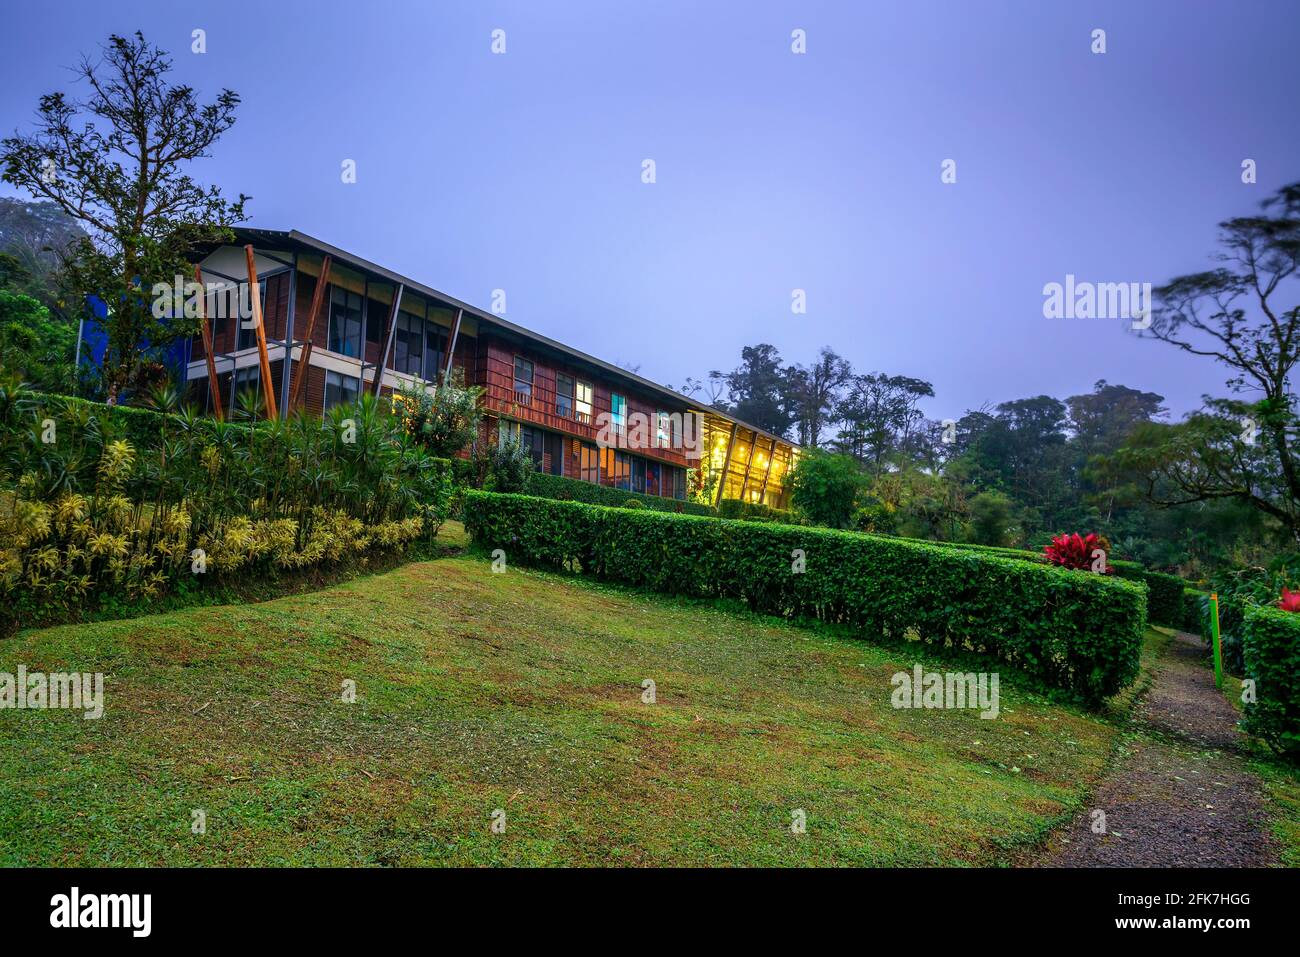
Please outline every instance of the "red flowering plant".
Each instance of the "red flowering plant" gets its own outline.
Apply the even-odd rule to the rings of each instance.
[[[1092,571],[1094,563],[1094,552],[1100,549],[1102,553],[1098,558],[1104,562],[1104,567],[1097,570],[1104,574],[1113,574],[1113,569],[1106,560],[1106,554],[1109,550],[1109,541],[1095,533],[1088,533],[1085,537],[1077,533],[1057,535],[1044,549],[1044,554],[1048,562],[1062,567],[1079,570]]]
[[[1288,588],[1284,586],[1281,595],[1280,600],[1276,603],[1276,607],[1282,610],[1290,612],[1300,612],[1300,591],[1293,592]]]

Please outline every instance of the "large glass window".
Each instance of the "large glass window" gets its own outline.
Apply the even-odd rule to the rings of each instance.
[[[235,408],[240,408],[240,397],[247,394],[260,395],[261,375],[260,366],[254,365],[235,370],[234,379],[234,396]]]
[[[393,367],[395,371],[423,377],[425,346],[425,320],[417,314],[403,310],[398,315],[394,338],[394,363]]]
[[[594,444],[583,443],[580,448],[580,478],[585,481],[599,483],[600,478],[599,467],[599,450]]]
[[[636,457],[631,457],[631,491],[642,493],[646,492],[646,480],[647,464],[646,460]]]
[[[645,470],[645,490],[646,494],[655,495],[662,495],[663,491],[661,485],[661,467],[660,463],[654,462],[647,462]]]
[[[578,421],[590,423],[592,414],[593,391],[591,383],[577,381],[575,388],[575,413]]]
[[[514,360],[514,391],[517,399],[524,398],[531,398],[534,378],[534,364],[529,360],[516,356]]]
[[[610,476],[615,487],[622,490],[629,490],[631,481],[631,457],[627,453],[605,448],[606,474]]]
[[[347,376],[332,370],[327,370],[325,375],[324,408],[329,409],[336,405],[355,402],[359,394],[359,381],[357,377]]]
[[[237,317],[236,351],[257,346],[256,328],[253,324],[252,299],[248,294],[248,285],[246,281],[239,284],[239,291],[232,299],[236,310],[232,314]],[[266,280],[259,280],[259,301],[263,310],[263,317],[265,322],[266,294]]]
[[[571,376],[561,373],[556,374],[556,414],[567,418],[571,416],[573,412],[574,380]]]
[[[668,412],[663,411],[656,411],[656,443],[657,447],[664,448],[670,447],[671,437],[671,419]]]
[[[426,320],[425,330],[423,370],[422,377],[431,382],[440,382],[445,366],[446,337],[441,327],[434,322]]]
[[[334,352],[353,357],[359,357],[361,353],[362,323],[362,296],[333,285],[331,293],[331,304],[328,337],[328,349]]]

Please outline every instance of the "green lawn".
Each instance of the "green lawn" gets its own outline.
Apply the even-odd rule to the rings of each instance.
[[[0,711],[0,865],[376,864],[911,865],[996,863],[1074,810],[1110,755],[1117,727],[1076,707],[1058,705],[1003,678],[999,719],[981,721],[975,712],[891,709],[890,675],[913,666],[911,653],[757,617],[518,569],[495,575],[484,558],[458,557],[414,564],[321,591],[254,605],[194,608],[145,618],[24,632],[0,643],[0,671],[103,671],[107,711],[99,722],[61,711]],[[206,811],[207,834],[191,834],[191,810]],[[657,683],[657,704],[640,701],[646,677]],[[793,810],[806,812],[807,833],[791,833]],[[343,680],[356,681],[357,703],[340,700]],[[505,809],[505,833],[492,833],[491,814]]]

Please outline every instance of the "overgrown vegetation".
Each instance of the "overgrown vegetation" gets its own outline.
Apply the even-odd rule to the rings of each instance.
[[[337,406],[325,420],[303,415],[277,423],[223,424],[186,410],[165,414],[119,410],[77,400],[31,394],[10,378],[0,382],[0,619],[12,627],[26,620],[49,620],[77,608],[154,598],[180,587],[330,564],[431,539],[447,516],[451,492],[450,465],[422,450],[398,420],[367,395],[354,406]],[[128,438],[126,421],[137,427]]]

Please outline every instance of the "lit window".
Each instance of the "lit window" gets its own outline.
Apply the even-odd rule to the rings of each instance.
[[[626,418],[626,399],[622,396],[618,394],[611,394],[611,424],[614,430],[620,433],[625,430]]]
[[[593,391],[591,383],[576,381],[575,408],[576,416],[579,421],[591,422],[592,413]]]

